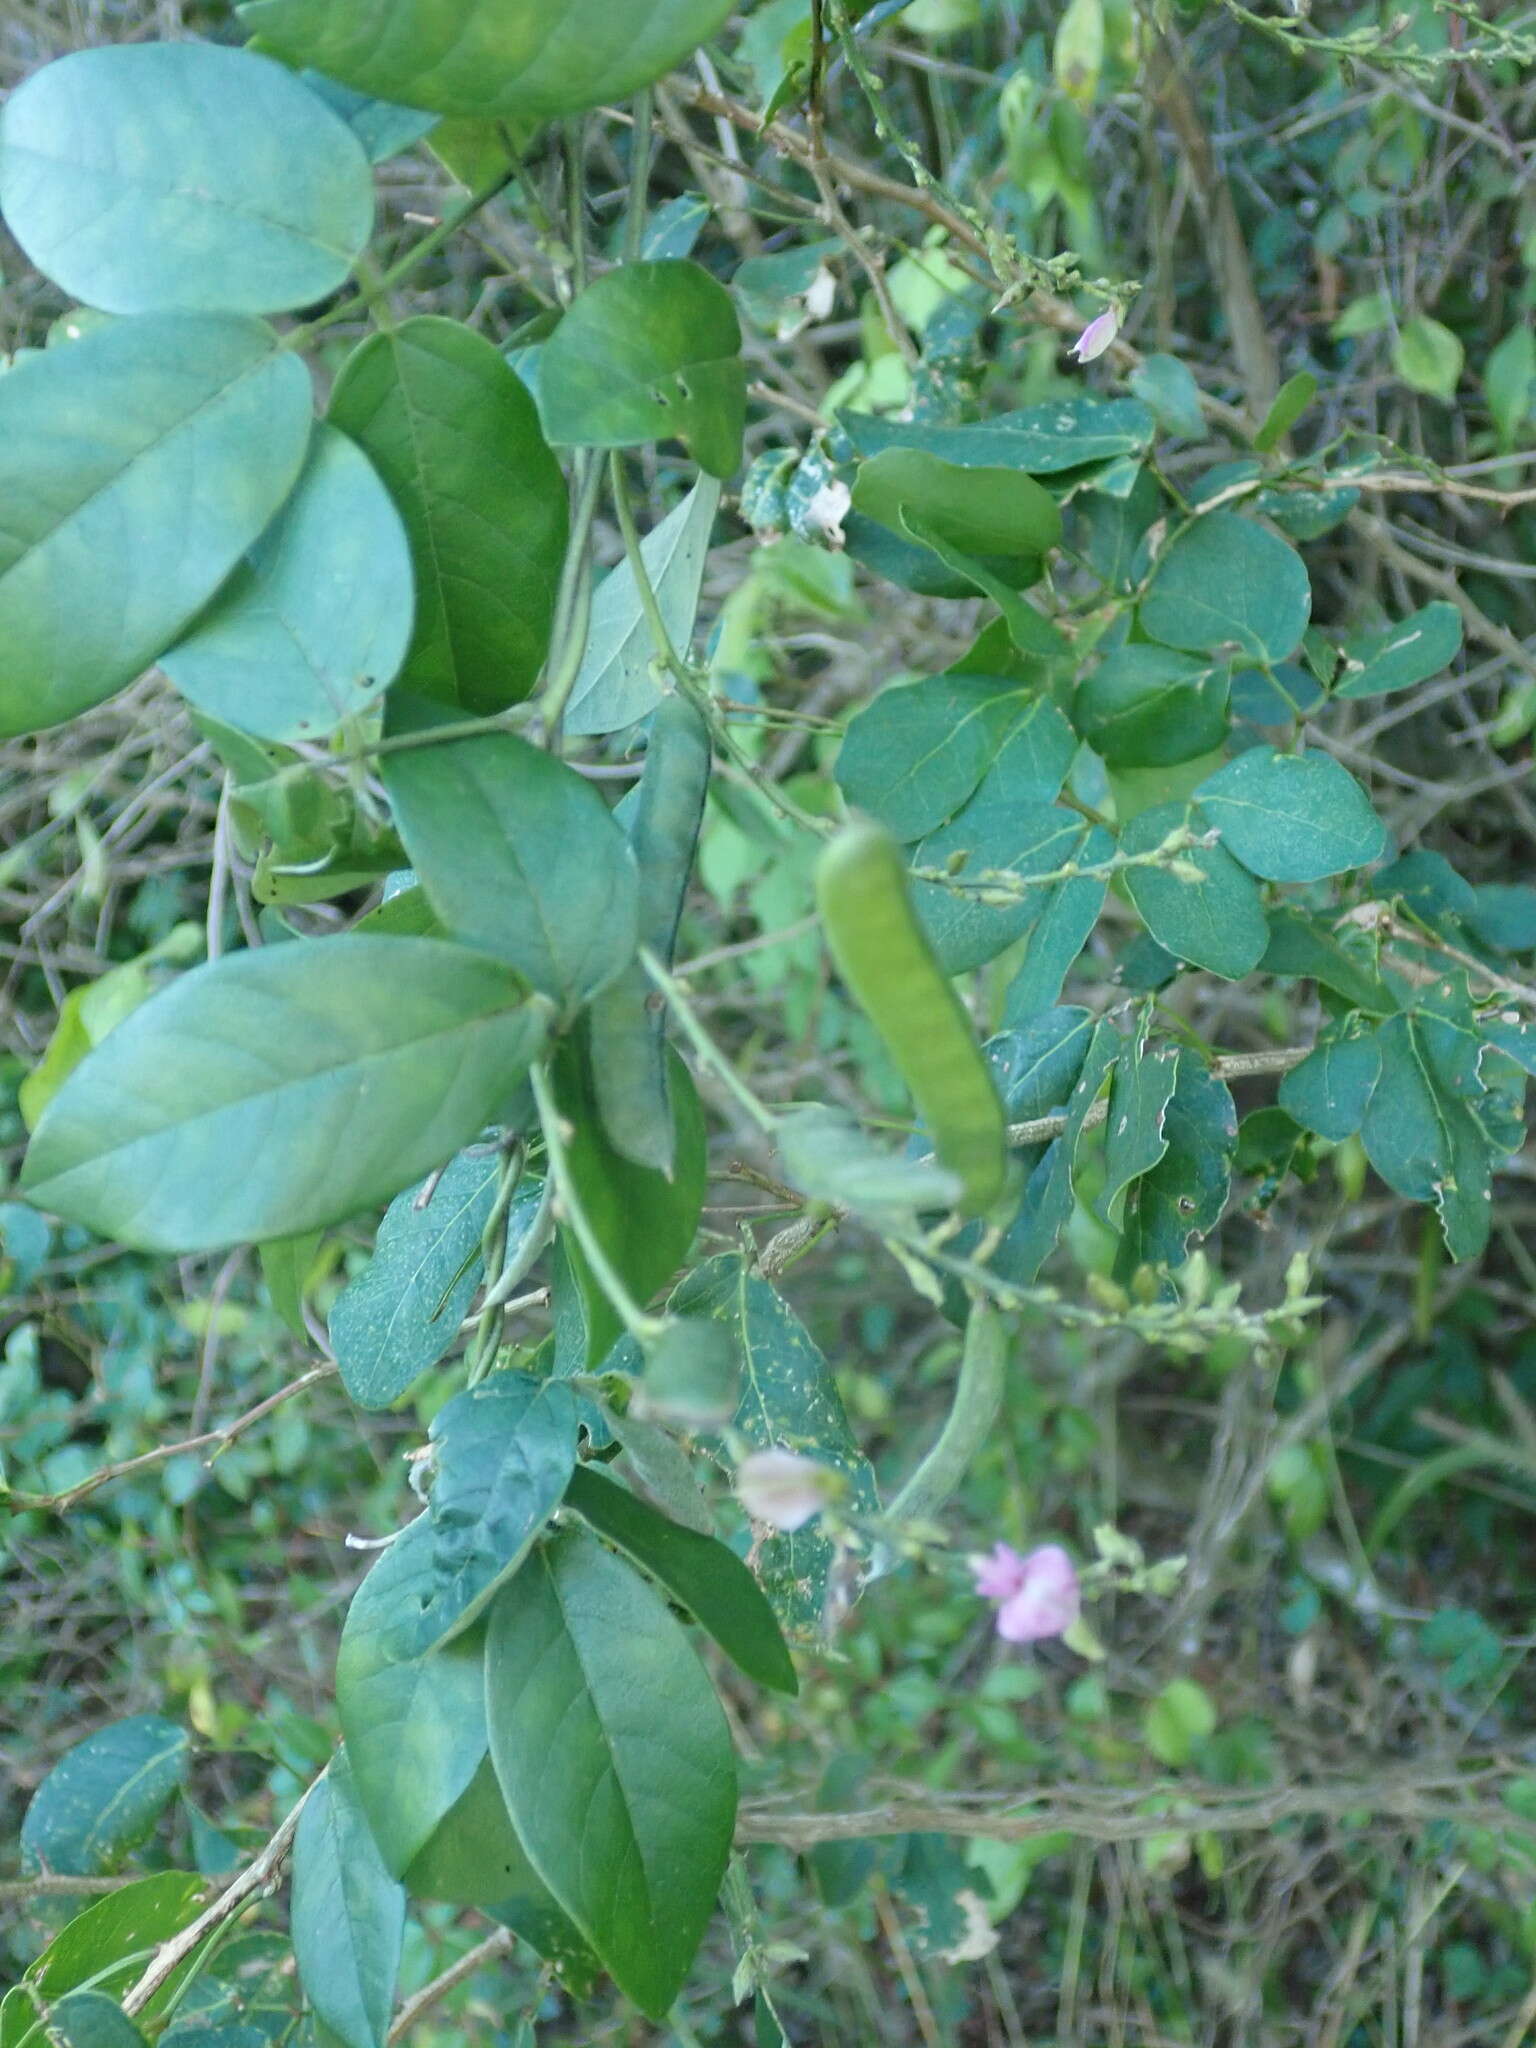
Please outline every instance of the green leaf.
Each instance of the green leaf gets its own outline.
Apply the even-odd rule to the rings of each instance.
[[[1078,732],[1110,767],[1174,766],[1220,746],[1227,734],[1230,673],[1226,666],[1213,666],[1159,646],[1135,643],[1111,652],[1078,686],[1073,709]]]
[[[1185,1677],[1171,1680],[1147,1707],[1143,1723],[1144,1740],[1154,1757],[1171,1768],[1180,1768],[1191,1760],[1197,1745],[1212,1735],[1217,1725],[1217,1711],[1208,1693],[1198,1683]]]
[[[1266,975],[1313,979],[1342,997],[1349,1005],[1380,1015],[1389,1014],[1400,1006],[1371,959],[1355,948],[1348,948],[1335,937],[1324,919],[1288,906],[1278,906],[1269,912],[1270,942],[1259,967]]]
[[[697,1092],[684,1062],[669,1048],[668,1079],[674,1126],[673,1171],[670,1179],[657,1169],[639,1166],[619,1153],[608,1140],[597,1105],[589,1059],[584,1046],[573,1038],[562,1046],[553,1071],[559,1109],[573,1128],[567,1147],[569,1166],[583,1207],[606,1252],[637,1301],[643,1304],[678,1270],[690,1251],[702,1211],[707,1175],[706,1134]],[[560,1233],[579,1302],[585,1338],[585,1360],[573,1370],[595,1369],[620,1333],[620,1323],[573,1237]]]
[[[1233,645],[1257,661],[1282,662],[1300,643],[1310,616],[1310,587],[1304,564],[1290,545],[1251,519],[1230,511],[1215,511],[1197,519],[1176,538],[1160,560],[1140,608],[1140,625],[1150,638],[1190,652],[1210,652]]]
[[[398,1196],[386,1211],[369,1263],[338,1297],[329,1316],[329,1333],[336,1361],[350,1397],[365,1409],[387,1409],[452,1347],[482,1277],[481,1240],[494,1200],[503,1162],[498,1152],[462,1153],[438,1173]],[[518,1251],[541,1203],[541,1184],[519,1191],[508,1216],[508,1251]]]
[[[299,1983],[315,2016],[345,2048],[384,2048],[402,1949],[405,1915],[405,1894],[383,1865],[353,1787],[346,1751],[339,1751],[311,1792],[300,1816],[294,1843],[290,1927]]]
[[[1069,878],[1032,892],[1028,900],[1034,908],[1023,957],[1004,997],[1004,1021],[1011,1028],[1023,1026],[1057,1002],[1067,976],[1096,927],[1107,895],[1107,879]],[[1106,862],[1115,852],[1115,841],[1105,829],[1091,825],[1076,857],[1082,866]]]
[[[965,857],[957,879],[980,884],[989,874],[1024,877],[1051,872],[1080,858],[1090,826],[1078,813],[1026,799],[1022,802],[988,782],[953,819],[910,849],[912,867],[945,869],[954,858]],[[985,902],[975,891],[951,889],[937,882],[914,882],[913,902],[946,972],[956,974],[989,961],[1030,928],[1039,913],[1031,891],[1023,890],[1009,901]]]
[[[1007,581],[998,575],[990,563],[960,550],[923,519],[915,507],[905,507],[901,515],[903,529],[910,539],[937,557],[949,574],[949,582],[933,586],[936,594],[967,595],[978,591],[999,606],[1014,646],[1025,655],[1050,659],[1063,657],[1069,650],[1063,635],[1014,586],[1038,581],[1041,565],[1031,558],[1016,558],[1000,565],[1011,570]],[[896,577],[915,590],[927,590],[930,586],[926,576]],[[875,560],[867,549],[859,558],[893,576],[896,571]]]
[[[85,1984],[110,1996],[126,1990],[136,1981],[151,1951],[195,1920],[205,1901],[208,1883],[196,1874],[169,1871],[128,1884],[93,1903],[69,1921],[28,1968],[25,1981],[45,2000],[55,2000]]]
[[[302,1339],[308,1336],[303,1313],[304,1293],[321,1237],[320,1232],[307,1232],[298,1236],[267,1240],[257,1247],[261,1275],[271,1304],[290,1330]]]
[[[1005,1280],[1021,1285],[1033,1285],[1072,1213],[1075,1201],[1073,1176],[1084,1120],[1102,1093],[1122,1041],[1107,1019],[1095,1019],[1067,1104],[1067,1125],[1063,1133],[1024,1161],[1028,1176],[1019,1210],[989,1262],[992,1270]]]
[[[336,1700],[355,1792],[383,1864],[390,1876],[401,1876],[469,1785],[486,1754],[482,1629],[472,1629],[428,1651],[415,1648],[417,1620],[436,1592],[433,1528],[428,1517],[420,1517],[393,1538],[352,1598],[337,1655]]]
[[[1448,402],[1453,401],[1464,363],[1465,353],[1461,339],[1441,322],[1420,314],[1402,324],[1392,346],[1392,365],[1398,376],[1415,390]]]
[[[606,1418],[627,1462],[619,1469],[634,1482],[642,1498],[647,1498],[672,1521],[706,1535],[713,1535],[714,1519],[708,1502],[704,1497],[687,1451],[670,1432],[631,1413],[622,1416],[610,1414]]]
[[[1491,1193],[1490,1142],[1474,1109],[1485,1092],[1480,1072],[1482,1042],[1463,982],[1443,983],[1428,993],[1414,1011],[1389,1018],[1376,1029],[1382,1072],[1366,1110],[1361,1135],[1371,1165],[1395,1192],[1414,1200],[1434,1202],[1452,1259],[1475,1258],[1485,1247],[1490,1229]]]
[[[563,1496],[575,1462],[578,1416],[574,1393],[564,1380],[541,1380],[519,1371],[501,1370],[447,1402],[428,1432],[435,1448],[429,1504],[433,1583],[408,1619],[408,1638],[414,1652],[451,1640],[479,1616],[499,1586],[518,1569]]]
[[[1457,606],[1443,600],[1435,600],[1384,632],[1350,637],[1344,644],[1342,669],[1332,695],[1347,699],[1370,697],[1418,684],[1441,672],[1455,657],[1462,645],[1462,618]]]
[[[189,1740],[183,1727],[156,1716],[142,1715],[116,1722],[85,1738],[62,1757],[34,1793],[20,1830],[23,1868],[75,1875],[94,1875],[112,1871],[150,1835],[163,1808],[185,1780],[189,1757]]]
[[[852,1436],[829,1365],[791,1309],[767,1281],[748,1272],[741,1258],[727,1253],[695,1268],[673,1295],[668,1307],[674,1314],[711,1316],[726,1328],[738,1350],[743,1392],[733,1426],[754,1450],[781,1446],[801,1453],[843,1474],[849,1483],[849,1501],[856,1510],[872,1511],[877,1503],[873,1474]],[[782,1626],[803,1636],[821,1629],[833,1551],[830,1543],[812,1523],[796,1532],[769,1536],[757,1550],[758,1573]]]
[[[160,665],[185,698],[222,722],[278,743],[323,738],[366,708],[393,681],[404,659],[412,631],[413,593],[410,555],[401,517],[366,457],[343,435],[323,424],[315,431],[306,467],[293,496],[188,635],[162,656]]]
[[[487,734],[393,753],[383,759],[384,781],[408,855],[437,914],[458,939],[506,959],[534,987],[570,1012],[611,982],[634,957],[638,941],[638,875],[629,845],[596,787],[555,756],[511,734]],[[392,732],[422,731],[439,722],[435,711],[396,706]]]
[[[1483,384],[1500,451],[1510,451],[1519,444],[1536,400],[1536,335],[1527,321],[1521,319],[1487,355]]]
[[[565,731],[578,736],[624,730],[649,714],[661,701],[665,690],[654,673],[655,646],[628,559],[616,566],[594,592],[587,646],[563,721]],[[685,656],[691,646],[703,576],[721,489],[716,479],[701,477],[683,500],[641,541],[641,551],[672,646]]]
[[[1016,799],[1050,803],[1059,792],[1075,751],[1075,737],[1060,711],[1037,689],[989,676],[966,673],[929,677],[884,688],[851,719],[838,753],[835,774],[847,802],[885,823],[901,840],[914,840],[941,827],[965,804],[992,768],[1004,776]]]
[[[1276,882],[1309,882],[1370,864],[1391,851],[1387,831],[1358,783],[1326,753],[1287,754],[1263,745],[1241,753],[1203,781],[1197,789],[1198,822],[1219,829],[1223,845],[1254,875]]]
[[[955,549],[982,556],[1037,558],[1057,546],[1061,538],[1061,514],[1051,496],[1022,471],[1004,467],[959,467],[921,449],[893,447],[860,464],[851,499],[856,510],[898,533],[905,531],[904,514],[913,510],[939,537]]]
[[[746,378],[738,319],[730,297],[708,272],[691,260],[626,264],[597,278],[576,299],[542,350],[538,398],[547,436],[556,446],[628,447],[676,437],[685,441],[698,464],[712,476],[727,478],[739,465],[745,416]]]
[[[568,1529],[545,1546],[500,1596],[492,1609],[487,1640],[487,1708],[493,1761],[514,1825],[535,1868],[627,1995],[654,2021],[663,2017],[687,1977],[726,1869],[736,1810],[736,1771],[729,1730],[711,1686],[680,1627],[659,1598],[624,1564],[583,1533]]]
[[[1054,474],[1146,450],[1154,438],[1156,422],[1150,410],[1138,401],[1068,397],[968,425],[936,427],[917,422],[890,421],[855,412],[840,414],[838,422],[862,457],[873,457],[888,448],[916,449],[962,467],[1004,467],[1032,475]]]
[[[1104,1184],[1099,1199],[1100,1212],[1113,1223],[1118,1221],[1126,1191],[1155,1167],[1169,1149],[1164,1127],[1166,1109],[1175,1089],[1179,1055],[1176,1048],[1165,1046],[1149,1053],[1145,1044],[1150,1014],[1144,1009],[1132,1037],[1117,1054],[1112,1078],[1105,1144]]]
[[[1197,880],[1170,867],[1147,866],[1130,868],[1124,874],[1125,887],[1153,938],[1173,956],[1233,981],[1252,972],[1266,952],[1269,934],[1258,887],[1223,845],[1189,847],[1176,856],[1181,868],[1196,871]],[[1122,851],[1134,855],[1153,851],[1188,818],[1188,807],[1174,802],[1139,813],[1126,827],[1121,840]]]
[[[436,114],[360,92],[308,68],[300,73],[304,83],[353,131],[371,164],[379,164],[402,152],[429,134],[438,122]]]
[[[1485,1016],[1479,1020],[1484,1038],[1530,1076],[1536,1077],[1536,1030],[1509,1017]]]
[[[404,520],[412,557],[416,598],[415,629],[401,679],[408,689],[477,714],[491,714],[528,695],[545,659],[568,526],[567,492],[558,464],[543,439],[533,401],[519,378],[489,341],[453,320],[424,315],[367,339],[344,364],[331,397],[328,418],[360,445],[385,481]]]
[[[1333,1142],[1343,1142],[1360,1129],[1382,1066],[1381,1048],[1373,1032],[1360,1029],[1356,1019],[1325,1029],[1310,1055],[1282,1079],[1278,1093],[1279,1106],[1304,1127]]]
[[[392,0],[253,0],[239,10],[248,27],[283,56],[364,91],[447,114],[556,116],[619,101],[666,73],[720,28],[730,11],[729,0],[649,0],[642,12],[614,8],[602,0]]]
[[[1253,446],[1259,453],[1267,453],[1276,447],[1306,410],[1316,396],[1319,387],[1317,377],[1308,371],[1301,371],[1289,378],[1277,394],[1262,424],[1253,437]]]
[[[166,315],[107,324],[68,346],[39,355],[0,380],[0,498],[8,508],[0,545],[0,738],[60,723],[122,688],[159,657],[201,610],[286,498],[302,467],[311,423],[309,376],[295,355],[275,352],[274,336],[258,322],[213,315]]]
[[[485,1755],[467,1787],[405,1874],[406,1889],[412,1896],[472,1906],[506,1926],[556,1966],[566,1990],[575,1998],[587,1996],[600,1967],[591,1949],[535,1871],[513,1827],[489,1754]],[[486,1736],[483,1680],[479,1679],[478,1719],[483,1744]]]
[[[519,1078],[542,1046],[548,1012],[501,962],[442,941],[345,936],[232,954],[180,978],[137,1011],[83,1061],[45,1111],[28,1152],[22,1186],[33,1204],[143,1249],[189,1252],[326,1227],[383,1201],[440,1164],[505,1111]]]
[[[818,1201],[847,1208],[876,1227],[915,1226],[921,1213],[952,1209],[964,1194],[960,1177],[931,1159],[914,1159],[880,1145],[846,1113],[808,1104],[779,1118],[776,1135],[785,1178],[794,1187]]]
[[[144,2036],[114,2000],[97,1991],[80,1991],[68,1995],[54,2007],[51,2019],[52,2030],[67,2048],[144,2048]]]
[[[79,49],[36,72],[12,94],[0,116],[0,208],[11,231],[38,269],[74,298],[113,314],[185,312],[271,313],[309,305],[342,286],[373,231],[374,194],[368,157],[351,131],[282,65],[245,51],[187,41]]]
[[[1092,1012],[1079,1006],[1048,1008],[1023,1027],[1008,1030],[989,1039],[984,1048],[1010,1121],[1031,1121],[1056,1111],[1066,1103],[1081,1073],[1094,1035],[1095,1019]]]
[[[775,1617],[756,1579],[734,1552],[715,1538],[677,1525],[590,1465],[575,1469],[565,1500],[596,1532],[660,1582],[671,1598],[687,1609],[737,1666],[757,1683],[792,1696],[798,1692],[798,1679]]]
[[[1236,1111],[1226,1085],[1186,1052],[1179,1059],[1177,1081],[1163,1124],[1168,1148],[1159,1164],[1135,1185],[1128,1198],[1121,1244],[1114,1269],[1116,1278],[1130,1280],[1140,1267],[1175,1269],[1185,1261],[1191,1239],[1205,1236],[1219,1220],[1226,1203],[1238,1131]]]
[[[1177,358],[1166,354],[1153,354],[1144,358],[1128,379],[1131,391],[1152,410],[1165,432],[1188,439],[1200,439],[1206,433],[1199,386],[1187,366]]]

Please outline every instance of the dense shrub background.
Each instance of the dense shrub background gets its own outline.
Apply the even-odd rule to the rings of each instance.
[[[886,1580],[793,1704],[737,1695],[748,1790],[837,1803],[867,1773],[956,1796],[1038,1787],[1039,1835],[982,1855],[1005,1916],[987,1957],[950,1964],[959,1849],[898,1859],[871,1847],[752,1852],[786,2023],[801,2041],[1503,2045],[1536,2038],[1535,1234],[1529,1149],[1504,1166],[1486,1257],[1448,1268],[1430,1215],[1391,1196],[1345,1148],[1270,1205],[1259,1158],[1206,1251],[1211,1271],[1270,1301],[1299,1249],[1327,1306],[1273,1377],[1040,1321],[960,1512],[979,1540],[1057,1532],[1085,1552],[1101,1522],[1190,1563],[1174,1599],[1097,1612],[1108,1661],[999,1653],[979,1606],[914,1577]],[[1321,623],[1349,630],[1449,598],[1466,628],[1457,670],[1409,696],[1363,702],[1329,736],[1408,846],[1443,855],[1472,883],[1526,884],[1536,852],[1530,733],[1536,725],[1536,16],[1416,2],[1399,9],[1105,6],[1101,64],[1081,8],[997,0],[915,0],[874,35],[887,133],[840,66],[827,81],[828,138],[854,171],[820,198],[793,155],[751,130],[796,0],[765,0],[657,95],[656,197],[704,212],[698,256],[723,268],[815,233],[827,241],[831,297],[752,335],[753,449],[802,447],[828,396],[903,375],[878,294],[921,334],[932,303],[918,251],[957,195],[1044,263],[1075,250],[1083,276],[1136,285],[1116,348],[1084,370],[1064,350],[1098,302],[1063,288],[1001,306],[948,356],[926,337],[920,374],[995,410],[1085,388],[1119,392],[1147,353],[1178,356],[1215,404],[1168,466],[1203,472],[1290,376],[1311,371],[1319,393],[1293,434],[1302,455],[1384,439],[1404,454],[1346,521],[1306,547]],[[392,1529],[407,1497],[404,1458],[451,1381],[401,1415],[359,1418],[325,1372],[324,1311],[366,1246],[337,1238],[302,1339],[272,1309],[249,1256],[156,1263],[0,1207],[0,1461],[13,1488],[75,1500],[5,1520],[0,1737],[5,1840],[52,1762],[94,1727],[136,1711],[186,1716],[208,1746],[170,1850],[216,1872],[257,1842],[330,1751],[333,1646],[364,1561],[345,1540]],[[48,1045],[65,994],[127,960],[196,957],[206,916],[237,930],[257,915],[220,818],[219,764],[154,677],[82,720],[0,752],[0,1173],[20,1158],[15,1089]],[[903,594],[791,539],[766,548],[731,507],[717,530],[704,605],[731,638],[733,692],[830,721],[768,732],[763,760],[811,808],[828,807],[832,725],[896,673],[932,673],[966,647],[978,607]],[[724,801],[712,810],[681,952],[705,1015],[764,1097],[878,1098],[891,1085],[867,1036],[825,1028],[807,866]],[[783,1284],[832,1359],[863,1442],[899,1471],[918,1416],[940,1413],[957,1339],[855,1231],[816,1250]],[[509,342],[544,302],[549,225],[505,194],[398,294],[400,311],[446,310]],[[0,87],[69,47],[156,35],[233,35],[225,8],[166,0],[11,0],[0,20]],[[736,2041],[722,1932],[669,2032],[545,2000],[541,2041]],[[473,1972],[418,2021],[416,2041],[512,2041],[545,1992],[517,1958]],[[1224,1048],[1308,1042],[1316,1016],[1263,984],[1199,981],[1190,1021]],[[383,166],[380,187],[402,249],[457,188],[422,148]],[[40,346],[63,303],[6,245],[0,347]],[[721,1116],[707,1224],[722,1245],[773,1196],[733,1170],[741,1150]],[[431,1908],[407,1964],[421,1986],[485,1935],[472,1916]],[[0,1889],[0,1977],[33,1955],[61,1909]],[[594,238],[615,232],[626,182],[607,127],[585,130]],[[242,2000],[285,2010],[280,1954],[247,1935]],[[1102,1256],[1084,1211],[1062,1258],[1077,1285]],[[310,1383],[246,1427],[251,1410],[305,1375]],[[653,465],[656,510],[676,496],[666,462]],[[1110,972],[1114,905],[1095,944]],[[783,941],[710,964],[765,932]],[[355,910],[317,905],[311,929]]]

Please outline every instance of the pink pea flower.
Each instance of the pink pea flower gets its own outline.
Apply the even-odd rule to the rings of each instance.
[[[1044,1545],[1024,1555],[1000,1541],[989,1556],[970,1559],[978,1594],[998,1603],[997,1632],[1004,1641],[1023,1643],[1060,1636],[1073,1626],[1080,1614],[1080,1591],[1076,1570],[1066,1551],[1060,1545]]]
[[[1091,321],[1085,328],[1069,351],[1080,364],[1086,364],[1103,355],[1114,342],[1120,328],[1120,316],[1118,308],[1111,306]]]
[[[751,1517],[785,1533],[798,1530],[822,1511],[842,1490],[841,1475],[811,1459],[785,1449],[773,1448],[749,1454],[736,1468],[733,1491]]]

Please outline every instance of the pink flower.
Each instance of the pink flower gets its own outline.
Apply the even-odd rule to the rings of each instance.
[[[775,1448],[752,1453],[737,1466],[733,1490],[750,1516],[783,1532],[794,1532],[815,1517],[842,1489],[842,1476],[824,1465],[788,1450]]]
[[[1061,1545],[1042,1545],[1026,1555],[999,1541],[990,1557],[973,1557],[970,1561],[978,1594],[998,1603],[997,1632],[1004,1641],[1024,1643],[1062,1635],[1078,1620],[1080,1612],[1080,1591],[1075,1566]]]
[[[1089,363],[1105,353],[1113,343],[1119,331],[1120,321],[1119,310],[1112,305],[1088,324],[1069,351],[1081,365]]]

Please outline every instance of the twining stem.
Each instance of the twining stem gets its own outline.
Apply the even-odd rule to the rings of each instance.
[[[698,1056],[718,1077],[753,1123],[772,1139],[777,1132],[773,1115],[735,1071],[734,1065],[715,1043],[699,1020],[685,991],[679,982],[656,955],[643,947],[638,957],[645,972],[660,991]]]
[[[539,1061],[529,1073],[546,1145],[548,1173],[554,1188],[558,1215],[568,1223],[602,1292],[630,1335],[642,1343],[654,1340],[666,1328],[662,1319],[644,1312],[613,1263],[587,1215],[571,1169],[564,1127],[547,1064]]]

